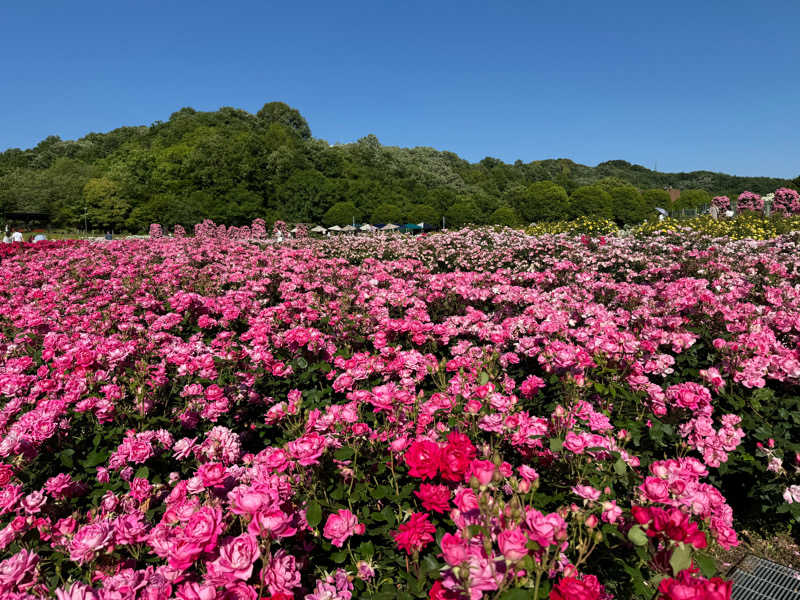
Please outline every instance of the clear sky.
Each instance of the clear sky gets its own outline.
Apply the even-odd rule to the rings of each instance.
[[[184,105],[203,111],[231,105],[254,113],[267,101],[281,100],[300,110],[316,136],[332,142],[348,142],[373,132],[385,145],[426,146],[453,151],[472,162],[491,155],[507,161],[565,157],[587,165],[618,158],[664,171],[714,170],[741,175],[800,176],[800,0],[549,1],[417,1],[322,2],[119,0],[8,0],[0,4],[0,149],[32,146],[51,133],[71,140],[91,132],[164,120]]]

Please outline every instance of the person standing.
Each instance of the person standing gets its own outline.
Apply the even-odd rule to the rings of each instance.
[[[11,238],[12,242],[23,242],[23,235],[20,231],[16,230],[14,230],[14,231]]]

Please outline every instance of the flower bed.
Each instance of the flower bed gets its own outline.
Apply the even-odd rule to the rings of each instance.
[[[412,598],[728,598],[731,585],[718,577],[710,551],[737,545],[737,526],[797,531],[800,505],[797,471],[799,429],[800,235],[742,242],[668,233],[625,237],[526,236],[522,232],[477,230],[419,237],[348,237],[258,245],[204,223],[197,237],[33,246],[0,258],[0,541],[0,597],[11,598],[285,599]]]

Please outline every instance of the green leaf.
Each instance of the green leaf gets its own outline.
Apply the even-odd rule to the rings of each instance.
[[[108,456],[108,451],[101,451],[93,450],[81,464],[87,469],[99,465],[103,463],[107,460]]]
[[[621,476],[625,474],[626,470],[626,463],[620,458],[615,462],[614,466],[614,470],[616,474]]]
[[[347,552],[345,551],[340,551],[330,555],[332,560],[336,563],[339,564],[343,563],[346,560],[347,556]]]
[[[351,458],[354,454],[354,450],[349,447],[345,446],[336,450],[334,453],[335,458],[339,460],[347,460]]]
[[[554,452],[560,452],[563,447],[563,440],[559,438],[550,438],[550,450]]]
[[[709,555],[701,553],[697,553],[694,558],[703,575],[707,578],[713,577],[717,572],[717,566],[715,560]]]
[[[357,553],[364,559],[368,559],[374,556],[374,546],[371,542],[367,541],[360,544],[357,549]]]
[[[688,547],[682,543],[674,549],[669,562],[673,572],[673,576],[677,576],[679,572],[691,567],[691,553]]]
[[[508,590],[500,596],[500,600],[529,600],[532,596],[532,590],[528,589],[517,588]]]
[[[144,466],[140,466],[137,470],[134,475],[134,478],[142,478],[147,479],[149,476],[149,471],[148,467]]]
[[[628,532],[627,536],[630,541],[636,546],[643,546],[647,544],[648,538],[646,534],[642,528],[638,525],[634,525]]]
[[[59,454],[59,458],[63,466],[68,468],[72,468],[74,464],[72,458],[75,452],[73,449],[66,449]]]
[[[322,510],[320,505],[317,502],[313,501],[307,505],[306,512],[306,519],[310,527],[314,528],[321,522],[322,516]]]
[[[489,380],[489,376],[487,372],[486,371],[482,371],[479,378],[479,384],[481,385],[485,385]]]
[[[296,362],[298,366],[302,369],[306,369],[308,367],[308,363],[306,359],[302,357],[299,357]]]

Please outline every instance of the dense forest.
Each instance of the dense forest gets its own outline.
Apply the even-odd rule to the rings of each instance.
[[[81,228],[144,231],[150,223],[191,225],[205,218],[233,225],[248,223],[254,218],[324,224],[408,222],[440,224],[444,216],[448,226],[475,223],[513,224],[590,215],[606,216],[622,223],[638,222],[652,214],[653,207],[686,208],[707,204],[713,195],[736,195],[745,190],[766,194],[782,186],[797,187],[800,182],[766,177],[739,177],[705,171],[686,173],[661,173],[617,159],[588,167],[563,158],[508,164],[491,156],[472,164],[453,153],[425,147],[405,148],[382,146],[376,136],[368,135],[351,144],[333,145],[312,136],[309,125],[298,111],[280,102],[270,102],[255,114],[227,106],[211,113],[185,108],[150,126],[122,127],[106,133],[92,133],[71,142],[52,135],[29,150],[10,149],[0,154],[0,205],[3,215],[40,214],[55,228]],[[666,186],[684,190],[675,206],[670,206]]]

